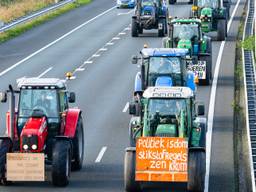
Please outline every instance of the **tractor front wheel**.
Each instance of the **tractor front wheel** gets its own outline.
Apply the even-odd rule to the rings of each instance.
[[[11,151],[11,149],[12,145],[11,140],[7,139],[1,139],[0,142],[0,178],[1,184],[6,185],[10,184],[11,183],[6,180],[6,159],[7,153]]]
[[[206,156],[204,151],[190,151],[188,157],[188,181],[187,188],[189,191],[198,192],[203,192],[204,190],[205,175],[206,163]]]
[[[132,37],[138,37],[138,25],[136,21],[136,18],[132,18],[131,33]]]
[[[224,41],[227,35],[227,23],[226,19],[220,19],[222,20],[218,20],[217,29],[218,29],[217,34],[217,40],[220,41]]]
[[[72,170],[77,171],[75,170],[80,170],[82,167],[84,156],[84,135],[83,124],[82,117],[80,117],[77,124],[75,136],[73,140],[73,157],[72,166]]]
[[[124,182],[125,190],[128,192],[136,192],[141,191],[139,183],[135,181],[135,170],[136,152],[134,151],[127,151],[125,152],[124,165]]]
[[[57,140],[54,145],[53,151],[52,162],[52,179],[53,185],[63,187],[68,185],[69,181],[70,174],[71,168],[71,149],[70,142],[66,140]]]

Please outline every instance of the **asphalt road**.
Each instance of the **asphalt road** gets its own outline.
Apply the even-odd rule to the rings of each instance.
[[[130,24],[133,11],[128,9],[114,9],[115,1],[109,0],[95,0],[90,5],[80,8],[34,29],[12,40],[0,45],[0,90],[6,89],[9,83],[15,84],[16,79],[23,77],[55,77],[64,78],[65,72],[74,71],[75,80],[68,82],[69,89],[77,93],[77,104],[83,111],[85,130],[85,139],[86,143],[84,169],[79,172],[72,172],[70,185],[65,188],[53,188],[50,182],[40,183],[16,183],[12,186],[0,187],[0,191],[7,192],[23,190],[27,192],[42,191],[77,191],[106,192],[123,191],[123,162],[124,150],[128,143],[128,129],[129,115],[123,111],[127,102],[130,101],[133,88],[134,77],[139,68],[130,62],[131,56],[138,53],[145,42],[151,47],[161,47],[161,38],[156,37],[156,31],[148,31],[141,37],[133,39],[130,35]],[[225,44],[223,54],[221,58],[216,95],[215,109],[212,132],[211,155],[209,181],[209,191],[220,192],[235,191],[235,181],[233,145],[233,110],[232,105],[234,90],[234,81],[233,77],[235,53],[235,39],[244,2],[241,0],[229,32],[229,37]],[[179,3],[170,7],[170,15],[181,17],[189,16],[190,5]],[[211,93],[211,86],[198,88],[197,100],[204,102],[208,110]],[[213,70],[214,71],[221,43],[213,41]],[[0,117],[1,126],[0,133],[4,133],[4,115]],[[0,111],[3,115],[7,109],[7,105],[1,105]],[[231,12],[237,1],[233,0]],[[98,155],[101,151],[104,153],[101,159]]]

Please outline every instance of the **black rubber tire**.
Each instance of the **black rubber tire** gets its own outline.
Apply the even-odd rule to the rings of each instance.
[[[74,171],[81,170],[83,162],[84,156],[84,135],[83,124],[82,117],[79,117],[79,119],[77,125],[75,136],[73,140],[73,156],[72,167],[71,165],[72,171]]]
[[[224,41],[227,35],[227,24],[226,19],[220,19],[219,21],[218,19],[217,30],[218,28],[217,35],[217,40],[220,41]]]
[[[206,163],[206,155],[204,151],[189,151],[188,158],[188,182],[187,187],[188,191],[199,192],[203,192],[204,190],[205,177]]]
[[[53,185],[61,187],[67,186],[69,183],[70,174],[71,170],[71,149],[70,142],[66,140],[56,140],[55,144],[54,144],[52,160],[52,181]]]
[[[193,4],[193,0],[189,0],[188,3],[189,4]]]
[[[206,61],[206,79],[199,79],[199,85],[203,85],[207,86],[211,84],[212,80],[212,55],[208,56],[202,56],[201,55],[200,60]]]
[[[177,2],[174,0],[169,0],[169,4],[175,4]]]
[[[135,18],[132,18],[131,32],[131,36],[134,37],[138,37],[138,25]]]
[[[164,34],[165,30],[165,19],[159,19],[159,23],[163,24],[162,25],[162,29],[158,29],[158,37],[164,37],[165,33]]]
[[[0,180],[2,185],[8,185],[12,182],[7,181],[6,178],[6,157],[8,152],[11,152],[12,144],[10,140],[6,139],[1,139],[0,142]]]
[[[135,181],[135,170],[136,152],[134,151],[127,151],[125,152],[124,165],[124,182],[125,190],[128,192],[137,192],[141,191],[140,185],[139,183]]]
[[[139,26],[138,28],[138,32],[139,34],[143,34],[143,28]]]

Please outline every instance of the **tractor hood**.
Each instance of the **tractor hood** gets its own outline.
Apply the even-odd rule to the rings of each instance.
[[[23,127],[20,137],[21,142],[20,143],[20,147],[21,151],[25,151],[40,152],[43,150],[44,145],[47,135],[47,120],[45,116],[41,117],[30,117]]]
[[[176,125],[172,124],[160,124],[159,126],[158,124],[155,135],[157,136],[161,136],[176,137],[177,135],[177,130]]]
[[[142,15],[151,15],[149,16],[153,15],[154,11],[154,7],[152,6],[145,6],[143,7],[142,8]]]
[[[212,16],[212,8],[206,7],[202,9],[201,12],[201,16],[213,17]]]
[[[192,44],[190,40],[184,39],[180,39],[182,40],[179,40],[177,47],[180,48],[191,49],[192,48]]]

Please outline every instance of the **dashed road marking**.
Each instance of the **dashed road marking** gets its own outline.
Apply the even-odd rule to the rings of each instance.
[[[48,69],[43,72],[38,76],[37,77],[37,78],[41,78],[42,77],[50,71],[51,71],[53,67],[49,67]]]
[[[127,102],[122,111],[124,113],[126,113],[129,107],[129,102]]]
[[[100,163],[102,159],[105,152],[106,152],[107,148],[105,145],[104,148],[103,146],[97,157],[95,161],[95,163]]]

